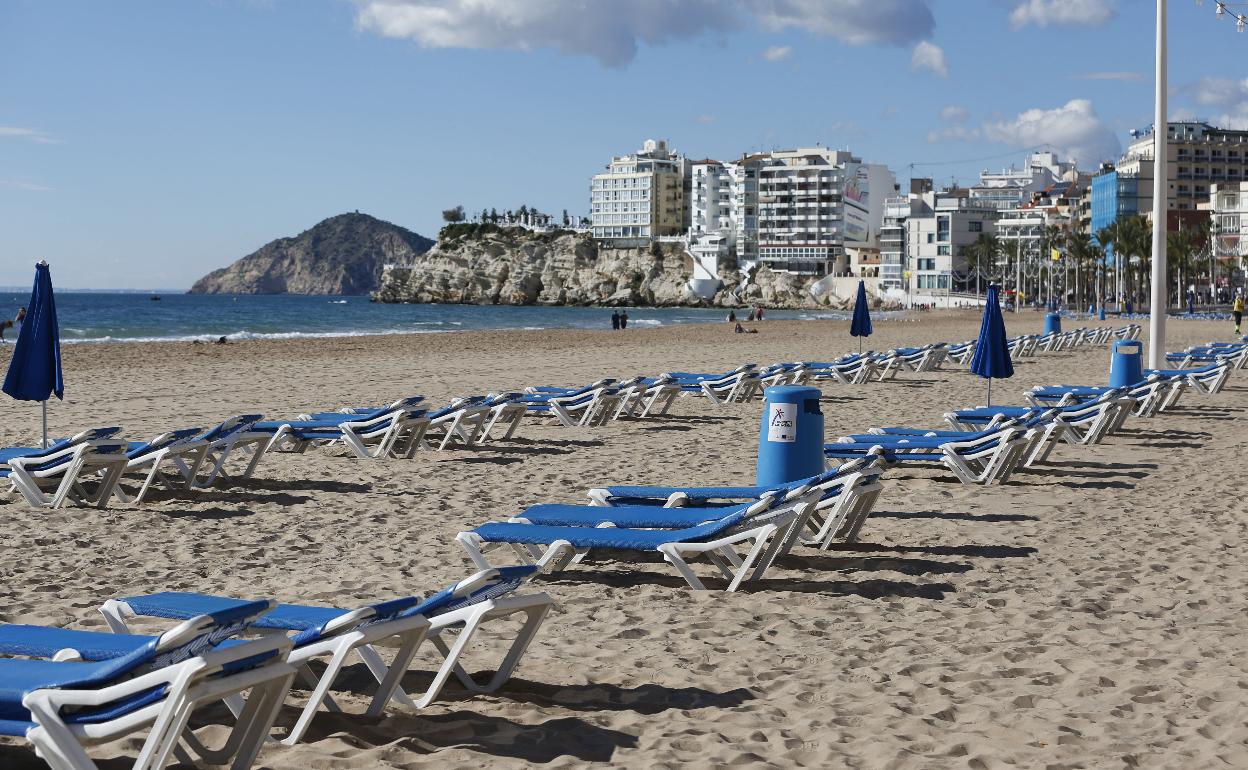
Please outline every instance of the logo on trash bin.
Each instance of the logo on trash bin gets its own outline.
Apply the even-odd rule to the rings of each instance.
[[[792,443],[796,440],[796,405],[785,403],[771,403],[769,407],[767,441]]]

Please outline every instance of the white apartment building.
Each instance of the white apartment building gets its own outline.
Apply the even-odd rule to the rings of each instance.
[[[894,178],[885,166],[865,165],[849,152],[816,147],[773,152],[764,157],[758,170],[758,245],[759,261],[775,270],[805,274],[824,275],[845,268],[845,243],[875,244],[882,221],[885,195],[893,189]],[[872,202],[871,185],[878,185],[883,192]]]
[[[981,172],[979,183],[970,188],[968,197],[982,204],[997,209],[1015,209],[1029,200],[1033,194],[1041,191],[1077,172],[1074,162],[1062,162],[1054,152],[1037,152],[1028,156],[1022,168],[1011,167],[999,172],[992,172],[986,169]]]
[[[1211,211],[1211,232],[1213,236],[1214,256],[1220,260],[1235,260],[1248,257],[1248,180],[1235,183],[1216,183],[1211,185],[1211,198],[1209,204]]]
[[[995,235],[998,211],[987,202],[951,193],[926,193],[920,197],[926,210],[922,215],[913,215],[906,221],[908,266],[910,274],[909,289],[911,302],[947,307],[950,303],[955,277],[966,273],[965,249],[983,234]]]
[[[604,173],[596,174],[591,181],[591,229],[594,238],[615,245],[643,245],[658,237],[682,235],[687,228],[687,208],[685,204],[685,189],[690,166],[683,156],[669,150],[665,140],[647,140],[640,151],[634,154],[614,157]]]
[[[885,199],[882,224],[879,233],[881,291],[886,294],[904,292],[906,288],[905,276],[909,262],[908,255],[907,222],[916,217],[931,216],[932,211],[922,193],[931,191],[931,180],[916,180],[922,184],[912,186],[910,194],[895,194]]]

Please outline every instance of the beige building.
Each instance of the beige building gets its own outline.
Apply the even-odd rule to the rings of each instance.
[[[593,176],[591,183],[591,223],[593,238],[617,245],[643,245],[663,236],[681,236],[689,227],[685,195],[691,166],[684,157],[670,150],[665,140],[647,140],[640,151],[634,154],[614,157],[605,172]]]
[[[1215,128],[1201,121],[1170,122],[1168,129],[1167,158],[1169,210],[1197,210],[1199,204],[1208,201],[1212,183],[1237,183],[1248,178],[1248,131]],[[1133,211],[1146,214],[1152,211],[1154,144],[1153,128],[1133,132],[1133,140],[1115,167],[1119,179],[1135,180]]]

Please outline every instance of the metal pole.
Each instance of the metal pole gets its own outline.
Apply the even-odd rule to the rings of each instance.
[[[45,400],[41,402],[42,410],[42,441],[41,448],[46,449],[48,446],[47,410],[47,401]]]
[[[1167,99],[1167,71],[1166,0],[1157,0],[1156,43],[1156,82],[1154,136],[1153,232],[1152,251],[1152,278],[1150,324],[1149,365],[1152,369],[1166,368],[1165,325],[1168,293],[1166,284],[1168,187],[1167,160],[1168,130]]]

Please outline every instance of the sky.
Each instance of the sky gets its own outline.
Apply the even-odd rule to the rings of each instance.
[[[1152,124],[1154,5],[1150,0],[179,0],[0,0],[0,286],[26,286],[39,259],[48,259],[59,287],[180,289],[275,238],[295,235],[326,217],[355,209],[434,237],[446,207],[515,209],[523,203],[553,213],[587,213],[589,179],[614,156],[635,151],[646,138],[663,138],[686,156],[731,159],[745,152],[824,144],[891,166],[902,183],[912,175],[970,182],[980,170],[1022,163],[1028,150],[1045,144],[1089,169],[1121,152],[1131,130]],[[1248,36],[1214,14],[1214,1],[1170,0],[1170,115],[1248,129]]]

